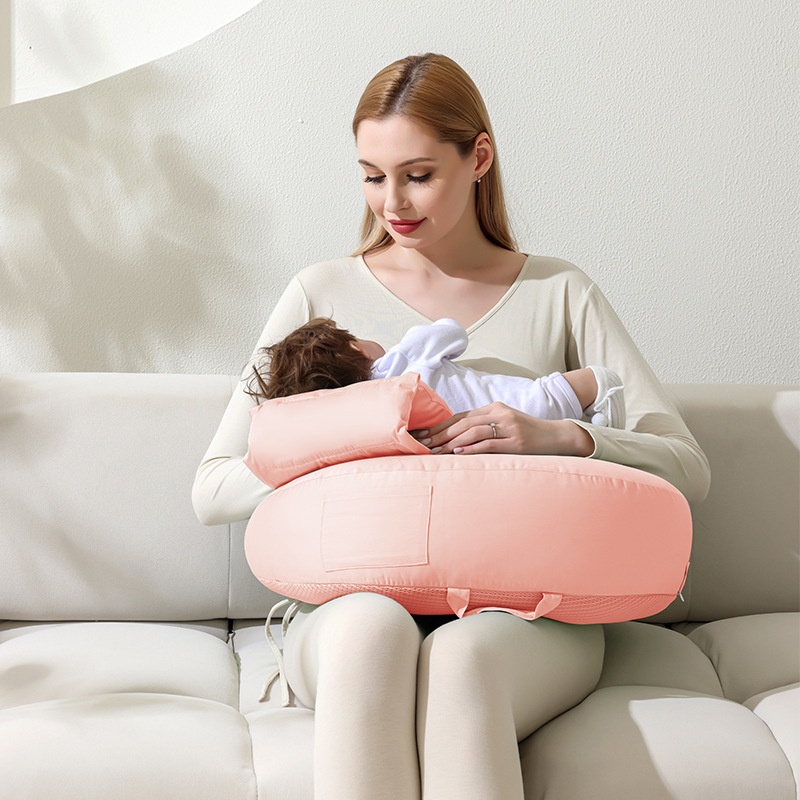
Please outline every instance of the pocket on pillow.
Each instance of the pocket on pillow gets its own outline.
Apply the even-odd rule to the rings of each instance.
[[[409,486],[404,488],[401,481],[391,494],[378,494],[370,490],[327,493],[324,498],[320,533],[322,563],[326,572],[354,569],[424,565],[428,563],[428,541],[432,491],[432,487]]]

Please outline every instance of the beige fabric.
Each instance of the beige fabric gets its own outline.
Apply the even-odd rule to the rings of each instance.
[[[583,272],[567,262],[545,257],[529,257],[517,281],[493,309],[468,329],[470,344],[459,362],[489,372],[536,377],[591,364],[605,365],[618,373],[624,381],[629,431],[583,425],[595,439],[597,458],[640,467],[668,479],[695,502],[705,497],[708,486],[708,466],[704,456],[665,391],[658,382],[604,297]],[[330,316],[360,337],[375,340],[387,348],[397,343],[409,327],[428,320],[380,285],[361,258],[342,258],[306,268],[290,283],[267,323],[256,347],[272,344],[314,316]],[[268,491],[241,462],[247,448],[251,399],[241,387],[236,390],[198,470],[192,497],[198,516],[209,525],[248,517]]]
[[[631,685],[646,686],[661,686],[688,690],[721,697],[723,693],[718,678],[709,659],[698,647],[684,636],[671,630],[650,624],[631,622],[604,626],[605,638],[605,659],[598,687]]]
[[[313,757],[314,735],[314,713],[309,710],[294,708],[267,708],[247,714],[247,719],[252,740],[254,769],[259,791],[259,798],[269,800],[320,800],[314,794],[314,766]]]
[[[228,538],[197,523],[189,497],[196,462],[221,413],[230,388],[229,379],[204,376],[39,374],[0,377],[0,504],[3,532],[0,542],[0,616],[18,620],[89,619],[206,619],[228,615]]]
[[[504,613],[487,613],[439,625],[442,619],[417,618],[421,628],[435,628],[424,640],[409,615],[387,598],[367,593],[345,596],[316,608],[306,606],[288,628],[284,662],[290,683],[302,701],[315,708],[315,800],[374,800],[380,797],[413,800],[418,797],[417,748],[421,765],[424,800],[522,800],[522,785],[516,742],[546,721],[581,701],[595,686],[602,665],[603,635],[598,626],[571,626],[545,619],[529,622]]]
[[[732,800],[796,800],[795,782],[787,758],[763,721],[744,707],[730,701],[691,692],[647,687],[609,687],[595,692],[579,706],[550,723],[520,745],[527,800]]]
[[[240,551],[244,523],[206,529],[196,521],[187,497],[194,469],[236,383],[224,376],[82,375],[0,376],[0,613],[13,621],[0,622],[0,791],[11,797],[107,798],[162,797],[165,785],[173,798],[255,798],[256,780],[260,795],[310,800],[313,719],[309,711],[253,702],[271,663],[261,627],[243,622],[230,650],[225,616],[264,616],[273,599],[251,576]],[[625,624],[606,631],[607,651],[600,691],[551,724],[522,744],[529,795],[568,800],[655,797],[668,786],[671,800],[797,796],[791,769],[800,762],[796,718],[798,712],[797,621],[768,615],[698,626],[687,641],[659,628]],[[798,392],[765,387],[673,387],[691,427],[711,454],[716,479],[708,502],[695,508],[695,551],[684,617],[770,610],[797,611],[797,450],[787,412]],[[375,692],[374,675],[362,667],[352,674],[330,675],[334,701],[358,710],[364,686]],[[385,649],[384,639],[363,631],[363,615],[346,615],[321,652],[327,654],[357,639]],[[374,726],[358,734],[372,745],[399,715],[381,705]],[[725,692],[755,710],[720,701],[709,661],[696,645],[702,646],[720,672]],[[441,714],[441,730],[466,728],[459,714],[477,708],[471,701],[451,715]],[[55,623],[58,619],[161,620],[157,623]],[[485,751],[476,746],[471,768],[485,780]],[[670,690],[621,685],[644,682],[680,684]],[[395,703],[404,691],[390,681],[384,692]],[[475,360],[491,364],[489,349],[476,349]],[[541,747],[532,766],[529,746],[541,736]],[[530,659],[520,664],[532,674],[543,665]],[[492,646],[475,648],[478,660],[495,652]],[[627,797],[618,782],[632,776]],[[521,683],[535,693],[542,681]],[[453,673],[441,666],[440,679]]]
[[[65,624],[77,624],[79,623],[50,622],[9,621],[0,621],[0,642],[9,640],[18,636],[27,635],[35,631],[53,630],[58,629]],[[150,622],[149,625],[167,625],[173,627],[199,631],[227,642],[229,622],[224,619],[213,620],[186,622]]]
[[[442,625],[427,637],[421,646],[417,702],[417,733],[424,800],[523,800],[523,785],[517,743],[552,718],[579,703],[595,686],[602,666],[603,642],[602,627],[568,625],[547,619],[525,621],[508,614],[488,612]]]
[[[264,700],[260,700],[266,678],[277,669],[278,663],[267,641],[263,622],[246,621],[234,625],[233,645],[239,665],[240,675],[239,698],[239,709],[244,714],[256,713],[270,708],[277,709],[281,707],[281,696],[279,684],[276,680]],[[271,629],[276,643],[279,647],[283,646],[280,621],[272,625]],[[297,708],[304,708],[299,698],[292,697],[292,705]]]
[[[411,616],[392,600],[373,593],[345,595],[318,607],[303,606],[288,628],[284,651],[285,670],[292,689],[304,705],[314,708],[314,800],[416,800],[419,796],[419,772],[414,728],[417,660],[421,634]]]
[[[203,698],[234,707],[238,706],[238,677],[236,664],[230,648],[224,641],[196,630],[174,626],[143,623],[74,623],[42,628],[34,626],[23,633],[18,628],[12,637],[0,636],[0,708],[11,708],[40,702],[118,693],[145,692]]]
[[[742,703],[757,694],[800,681],[800,613],[777,613],[714,621],[695,630],[688,637],[710,658],[718,674],[726,697]]]
[[[234,708],[211,700],[150,693],[116,693],[41,702],[0,711],[0,793],[5,798],[57,798],[63,800],[135,800],[165,798],[175,800],[257,800],[248,723]]]
[[[0,617],[32,621],[72,619],[184,620],[265,615],[276,597],[259,584],[246,567],[242,545],[244,525],[208,529],[197,521],[189,498],[196,465],[223,412],[234,383],[228,376],[30,374],[0,376],[0,524]]]
[[[671,385],[686,420],[711,463],[712,481],[707,500],[693,508],[694,539],[689,577],[688,608],[685,619],[702,622],[741,615],[800,610],[800,572],[797,559],[800,540],[800,388],[794,386],[725,385]]]
[[[792,685],[765,692],[750,699],[744,705],[749,708],[768,725],[773,735],[782,748],[791,766],[797,786],[797,796],[800,800],[800,682]]]

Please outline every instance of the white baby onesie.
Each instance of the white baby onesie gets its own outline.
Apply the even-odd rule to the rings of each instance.
[[[423,381],[441,396],[455,413],[475,409],[497,401],[536,417],[549,420],[570,419],[583,419],[583,410],[573,389],[559,372],[537,379],[485,373],[465,367],[453,361],[465,351],[468,345],[468,336],[463,327],[454,320],[445,318],[431,324],[414,326],[408,330],[399,343],[374,362],[372,369],[373,378],[395,377],[410,372],[418,373]]]

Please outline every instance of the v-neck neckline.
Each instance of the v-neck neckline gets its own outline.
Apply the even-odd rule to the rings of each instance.
[[[533,260],[534,256],[528,254],[515,279],[494,305],[478,319],[465,328],[467,334],[471,334],[492,317],[510,299],[524,279]],[[403,307],[426,323],[436,322],[412,306],[393,292],[373,273],[362,254],[356,257],[361,267],[383,292],[395,302]]]

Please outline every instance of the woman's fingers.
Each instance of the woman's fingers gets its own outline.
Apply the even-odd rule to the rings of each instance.
[[[448,440],[446,436],[443,437],[440,435],[449,430],[454,425],[470,414],[475,412],[462,412],[457,414],[456,414],[438,425],[433,427],[428,430],[428,436],[434,439],[440,438],[444,441]]]
[[[456,448],[470,447],[484,441],[492,441],[496,442],[502,438],[502,423],[497,421],[503,416],[504,407],[500,403],[491,405],[457,415],[431,431],[429,446],[434,453],[447,452],[455,452]],[[484,452],[501,451],[496,448],[489,448],[479,450]]]
[[[433,454],[444,453],[453,453],[457,454],[502,452],[505,444],[499,434],[495,436],[491,425],[487,422],[473,425],[462,433],[456,436],[444,445],[432,449]]]

